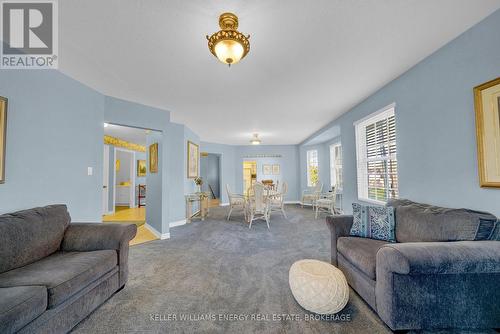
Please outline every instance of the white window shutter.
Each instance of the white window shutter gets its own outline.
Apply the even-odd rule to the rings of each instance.
[[[375,113],[370,115],[355,123],[357,164],[358,199],[364,201],[382,204],[386,202],[388,198],[393,198],[398,197],[397,156],[396,134],[395,111],[395,103]]]

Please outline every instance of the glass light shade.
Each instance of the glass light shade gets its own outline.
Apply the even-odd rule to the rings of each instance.
[[[222,40],[216,44],[214,50],[217,57],[220,61],[226,64],[234,64],[240,61],[242,57],[244,52],[244,48],[239,42],[232,40],[226,39],[228,40]]]
[[[251,143],[253,145],[258,145],[262,142],[259,140],[252,140]]]

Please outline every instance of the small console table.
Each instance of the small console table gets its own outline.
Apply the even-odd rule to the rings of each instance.
[[[199,192],[195,193],[189,194],[185,196],[186,208],[186,223],[190,223],[194,218],[199,218],[203,221],[207,217],[209,212],[208,203],[209,194],[205,192]],[[199,210],[193,213],[192,211],[193,207],[193,203],[199,202]]]

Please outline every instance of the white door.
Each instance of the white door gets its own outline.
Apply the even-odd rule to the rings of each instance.
[[[103,187],[102,192],[103,214],[107,214],[109,211],[108,203],[109,199],[109,147],[108,145],[104,145],[103,167]]]

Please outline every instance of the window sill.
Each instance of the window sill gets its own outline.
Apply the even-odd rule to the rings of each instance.
[[[366,203],[378,205],[385,206],[387,202],[374,200],[373,199],[363,198],[358,197],[358,200],[362,202],[366,202]]]

